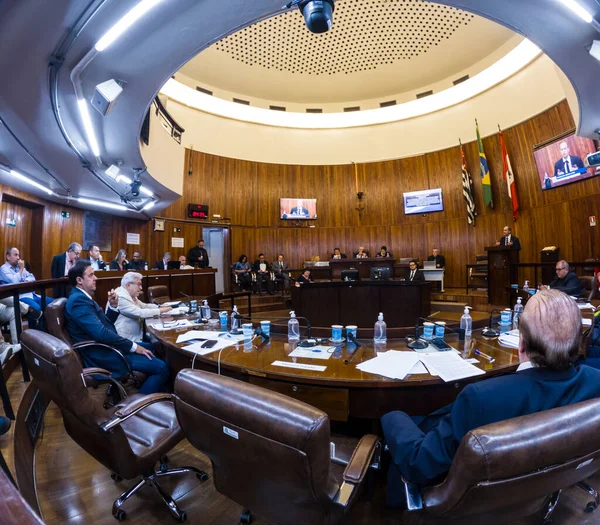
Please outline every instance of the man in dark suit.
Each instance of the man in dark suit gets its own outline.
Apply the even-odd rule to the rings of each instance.
[[[60,254],[53,257],[51,265],[51,274],[53,279],[61,278],[67,276],[70,269],[74,267],[75,263],[79,260],[82,249],[81,245],[75,242],[72,242],[65,253]],[[67,287],[63,285],[53,288],[53,298],[67,297]]]
[[[544,290],[530,298],[520,319],[519,366],[516,372],[467,385],[452,404],[424,418],[412,418],[400,410],[383,415],[382,427],[393,460],[388,475],[388,503],[395,506],[403,504],[398,496],[402,490],[400,477],[404,476],[408,481],[421,485],[430,485],[441,481],[447,473],[460,443],[467,432],[484,425],[600,397],[600,371],[585,365],[575,366],[581,338],[581,317],[576,302],[563,293],[555,290]]]
[[[428,256],[427,261],[434,261],[436,264],[436,268],[445,268],[445,257],[439,253],[439,249],[437,248],[433,248],[432,253],[432,255]]]
[[[165,252],[162,259],[161,260],[156,262],[154,266],[154,269],[163,270],[167,270],[168,268],[168,264],[171,259],[171,253],[169,252]]]
[[[343,253],[342,254],[340,249],[336,247],[335,249],[334,247],[334,252],[331,256],[331,259],[343,259],[347,258],[347,255]]]
[[[271,267],[269,263],[266,259],[263,253],[260,253],[257,260],[253,263],[252,267],[252,271],[256,274],[256,278],[258,283],[258,292],[260,295],[265,287],[270,295],[274,294],[274,287],[273,282],[271,278]]]
[[[137,250],[133,252],[133,258],[129,261],[128,265],[128,269],[137,271],[144,270],[148,270],[148,265],[147,261],[142,258],[140,251]]]
[[[204,240],[200,239],[197,244],[197,246],[190,249],[188,253],[187,260],[191,266],[196,266],[196,265],[200,268],[205,268],[209,267],[209,258],[207,250],[204,247]]]
[[[165,362],[155,357],[150,350],[139,344],[118,335],[114,323],[120,314],[117,308],[119,299],[113,289],[109,295],[109,306],[106,315],[92,297],[96,289],[96,277],[90,263],[86,261],[80,261],[69,272],[69,281],[73,288],[69,296],[65,309],[66,328],[74,343],[91,340],[111,346],[121,352],[133,370],[139,371],[149,376],[138,392],[148,394],[166,391],[169,374],[169,370]],[[117,377],[123,375],[124,371],[118,357],[103,348],[82,350],[82,359],[85,367],[100,367],[108,370]]]
[[[417,260],[411,260],[409,264],[409,268],[405,275],[406,275],[405,280],[407,281],[422,282],[426,282],[425,277],[423,271],[418,269]]]
[[[500,240],[495,243],[495,246],[506,246],[516,250],[520,250],[521,248],[519,239],[515,236],[512,235],[512,229],[508,226],[503,227],[503,235]]]
[[[556,276],[550,284],[548,288],[561,291],[569,295],[578,296],[582,293],[580,282],[575,273],[571,272],[568,264],[564,259],[556,263]]]
[[[106,270],[106,265],[102,258],[102,256],[99,247],[95,245],[90,245],[88,248],[88,253],[89,255],[87,259],[82,259],[88,261],[94,269],[95,271],[102,270]]]
[[[288,288],[290,283],[289,274],[289,267],[288,263],[284,259],[284,254],[279,254],[276,261],[273,265],[273,271],[277,279],[283,280],[285,288]]]
[[[303,207],[303,202],[302,200],[298,200],[296,206],[291,209],[289,214],[287,215],[291,215],[297,217],[303,217],[308,218],[310,217],[309,212],[307,208]]]
[[[577,156],[570,155],[570,150],[568,145],[566,141],[562,141],[560,145],[561,158],[555,163],[554,176],[561,175],[569,173],[585,167],[583,162],[581,158]]]

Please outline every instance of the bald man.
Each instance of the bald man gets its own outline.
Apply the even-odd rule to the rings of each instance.
[[[548,287],[543,287],[561,291],[572,296],[579,296],[582,292],[579,279],[574,272],[571,272],[569,265],[566,260],[562,260],[557,262],[555,267],[556,275],[555,277]]]
[[[543,290],[529,299],[520,320],[520,336],[518,353],[520,364],[516,372],[467,385],[452,404],[424,418],[412,418],[400,410],[383,415],[382,426],[392,459],[388,476],[388,503],[394,507],[403,503],[398,496],[402,491],[401,476],[418,485],[432,485],[443,480],[450,467],[461,440],[469,431],[487,424],[600,397],[600,370],[584,365],[575,366],[581,339],[581,316],[575,301],[558,290]]]

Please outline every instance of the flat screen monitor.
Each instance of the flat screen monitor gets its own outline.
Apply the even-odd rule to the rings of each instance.
[[[386,280],[390,279],[390,267],[371,267],[370,272],[370,276],[371,280],[379,281]]]
[[[316,199],[290,198],[280,198],[280,218],[284,220],[313,220],[317,219],[316,204]]]
[[[534,153],[538,174],[542,190],[547,190],[593,177],[600,174],[600,167],[586,168],[583,163],[586,156],[599,150],[600,143],[591,139],[572,135],[562,136],[534,147]]]
[[[442,188],[437,188],[435,189],[425,190],[403,193],[404,209],[405,215],[412,214],[427,213],[443,211]]]
[[[360,281],[359,272],[357,269],[348,269],[346,270],[342,270],[341,273],[341,277],[342,281]]]
[[[180,267],[181,263],[178,261],[168,261],[167,266],[168,269],[171,270],[180,269]]]

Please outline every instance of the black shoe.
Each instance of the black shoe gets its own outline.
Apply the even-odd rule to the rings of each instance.
[[[28,318],[37,321],[43,316],[43,312],[40,310],[34,309],[30,307],[30,310],[28,314]]]
[[[0,435],[2,435],[9,431],[11,425],[11,421],[8,417],[4,416],[0,416]]]

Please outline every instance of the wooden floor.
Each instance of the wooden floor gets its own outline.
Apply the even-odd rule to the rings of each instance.
[[[36,455],[36,474],[38,494],[44,521],[49,525],[113,525],[118,522],[111,515],[112,501],[122,492],[132,485],[132,481],[113,482],[108,471],[89,456],[69,438],[64,429],[60,412],[52,403],[45,417],[45,424]],[[194,475],[182,475],[162,483],[165,489],[174,495],[181,509],[186,510],[189,524],[218,525],[238,525],[241,507],[215,491],[211,480],[201,483]],[[373,524],[390,525],[402,525],[402,512],[386,509],[384,503],[384,476],[380,475],[376,483],[375,493],[371,501],[360,500],[344,523],[359,525]],[[143,489],[126,503],[127,523],[134,525],[150,525],[175,523],[164,506],[155,499],[152,490]],[[569,525],[600,524],[600,511],[587,515],[582,511],[589,498],[581,491],[571,488],[563,494],[553,519],[553,525]],[[211,473],[210,463],[185,440],[169,454],[172,466],[192,465]],[[8,384],[15,411],[26,386],[18,369],[11,377]],[[13,469],[12,446],[12,430],[0,438],[0,448],[9,465]],[[530,525],[540,521],[533,519],[516,521],[513,525]],[[591,479],[593,485],[600,488],[600,474]],[[268,521],[258,518],[254,523],[261,525],[269,525]]]

